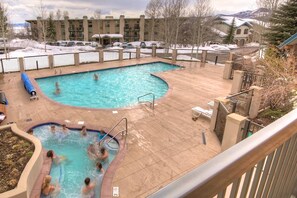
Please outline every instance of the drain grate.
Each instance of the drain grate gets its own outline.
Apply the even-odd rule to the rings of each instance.
[[[33,119],[29,118],[24,121],[28,122],[33,121],[31,120]]]

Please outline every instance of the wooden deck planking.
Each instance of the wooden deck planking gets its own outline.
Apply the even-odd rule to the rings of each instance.
[[[20,128],[27,129],[37,123],[58,120],[62,121],[67,120],[71,120],[70,124],[77,124],[78,121],[85,121],[86,126],[91,125],[97,128],[110,128],[123,117],[127,117],[129,121],[129,135],[127,139],[127,154],[120,166],[113,177],[113,186],[120,186],[120,197],[144,197],[173,180],[179,177],[220,152],[220,145],[214,133],[209,132],[209,120],[200,117],[195,123],[191,118],[191,108],[195,106],[200,106],[207,109],[207,102],[219,96],[226,96],[229,92],[231,88],[231,82],[222,79],[223,67],[208,65],[204,67],[194,66],[190,63],[182,62],[182,65],[188,68],[181,70],[158,73],[158,75],[167,81],[171,89],[166,96],[156,101],[156,105],[154,111],[144,105],[139,105],[133,108],[129,108],[117,109],[118,114],[113,114],[111,109],[106,110],[77,108],[66,106],[62,106],[49,100],[42,94],[38,94],[40,98],[38,101],[29,101],[29,96],[25,91],[21,82],[19,73],[5,74],[3,81],[1,83],[1,88],[6,94],[9,100],[9,105],[7,109],[8,116],[6,122],[15,121]],[[82,71],[114,67],[125,65],[155,61],[161,59],[146,58],[146,59],[115,62],[110,62],[102,64],[92,64],[76,67],[57,68],[58,72],[61,68],[63,74],[75,71]],[[29,77],[37,77],[53,75],[55,70],[46,69],[37,71],[28,71]],[[202,145],[202,130],[204,130],[206,135],[207,145]],[[27,121],[28,117],[33,121]]]

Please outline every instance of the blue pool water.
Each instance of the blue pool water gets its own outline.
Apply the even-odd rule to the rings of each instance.
[[[41,140],[43,147],[47,150],[53,150],[57,156],[65,156],[66,160],[57,165],[53,163],[50,174],[52,177],[52,183],[56,183],[58,181],[61,187],[61,191],[58,195],[57,198],[81,197],[81,188],[84,184],[84,180],[86,177],[90,177],[92,181],[96,181],[96,197],[100,197],[100,191],[103,174],[97,173],[95,167],[96,161],[90,160],[87,153],[87,149],[90,143],[93,143],[95,138],[98,138],[98,133],[88,131],[87,137],[80,137],[80,130],[69,130],[67,136],[64,136],[61,131],[61,127],[56,126],[56,133],[52,134],[50,131],[50,125],[43,125],[34,128],[34,135]],[[114,158],[118,150],[113,151],[109,150],[109,157],[107,161],[101,164],[106,171],[111,162]]]
[[[35,79],[43,92],[51,99],[60,103],[73,106],[95,108],[116,108],[133,106],[138,103],[137,97],[149,93],[154,93],[157,99],[165,95],[168,89],[167,83],[160,79],[150,74],[154,73],[177,69],[179,67],[164,63],[159,62],[149,64],[134,66],[88,72],[43,78]],[[61,92],[58,96],[55,93],[55,83],[58,81]],[[99,75],[99,79],[97,82],[92,78],[95,73]],[[149,95],[148,98],[142,98],[145,99],[149,99]]]

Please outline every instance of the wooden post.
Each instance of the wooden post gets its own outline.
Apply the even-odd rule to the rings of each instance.
[[[240,92],[241,90],[242,84],[244,73],[244,71],[236,70],[234,72],[234,76],[232,84],[231,93],[231,94],[235,94]]]
[[[136,50],[136,59],[140,59],[140,47],[137,47]]]
[[[25,71],[24,62],[24,58],[23,57],[19,57],[18,60],[19,64],[20,72],[24,72]]]
[[[80,62],[79,57],[79,53],[74,53],[74,62],[75,66],[79,66]]]
[[[123,49],[119,49],[119,61],[122,61],[123,59]]]
[[[226,61],[225,64],[223,75],[223,79],[226,79],[227,80],[231,79],[231,75],[232,71],[233,61]]]
[[[52,69],[54,68],[54,59],[53,55],[48,55],[48,60],[49,68]]]
[[[227,116],[225,128],[223,136],[222,145],[222,151],[226,150],[236,144],[242,140],[243,130],[247,118],[235,113],[232,113]]]
[[[99,51],[99,63],[103,63],[104,61],[104,52],[101,48]]]
[[[172,60],[174,63],[177,59],[177,49],[172,49]]]

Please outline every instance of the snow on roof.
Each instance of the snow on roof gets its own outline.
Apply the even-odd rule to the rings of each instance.
[[[223,38],[224,37],[228,36],[227,35],[226,33],[217,29],[213,27],[210,29],[215,33],[219,35],[219,36]]]
[[[102,38],[106,37],[111,38],[123,38],[123,35],[121,34],[95,34],[91,37],[94,38]]]
[[[253,26],[250,23],[248,19],[243,19],[235,17],[229,16],[222,16],[219,18],[223,19],[223,22],[231,26],[233,19],[234,17],[235,21],[235,26],[238,27],[243,26],[241,25]]]

